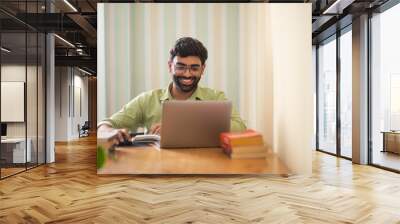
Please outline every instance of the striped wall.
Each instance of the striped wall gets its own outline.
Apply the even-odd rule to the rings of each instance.
[[[55,111],[55,141],[61,142],[68,141],[79,138],[78,125],[81,127],[89,117],[89,94],[88,83],[89,78],[75,67],[56,66],[55,69]]]

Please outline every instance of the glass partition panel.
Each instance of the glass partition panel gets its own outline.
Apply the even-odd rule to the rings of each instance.
[[[336,154],[336,40],[334,36],[331,41],[326,43],[319,45],[318,52],[318,62],[319,66],[318,71],[318,149],[324,151]]]
[[[1,94],[1,120],[4,130],[2,134],[1,147],[1,169],[2,178],[22,171],[26,169],[26,162],[29,162],[31,153],[27,148],[26,135],[26,113],[25,109],[26,101],[26,80],[27,68],[26,63],[27,59],[26,36],[26,32],[3,32],[1,35]]]
[[[400,77],[400,65],[399,61],[400,43],[400,31],[397,27],[400,22],[400,3],[384,12],[373,16],[371,20],[372,60],[371,89],[372,103],[371,119],[372,123],[371,127],[372,141],[372,162],[373,164],[400,171]]]
[[[45,34],[33,27],[24,23],[24,22],[30,12],[31,22],[38,23],[32,20],[39,18],[32,14],[45,12],[46,1],[42,0],[36,0],[34,1],[0,1],[0,7],[6,11],[0,11],[0,43],[1,49],[0,66],[1,96],[0,115],[2,137],[0,147],[0,178],[4,178],[11,175],[18,173],[32,167],[45,163],[45,78],[46,52],[45,47],[46,43]]]
[[[340,36],[340,104],[341,138],[341,156],[344,156],[350,158],[352,157],[352,34],[351,29],[345,33]]]

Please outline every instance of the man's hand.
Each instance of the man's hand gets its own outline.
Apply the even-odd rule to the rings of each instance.
[[[123,142],[126,140],[131,140],[131,138],[126,129],[116,129],[111,127],[111,126],[104,124],[100,126],[97,131],[97,138],[104,139],[106,139],[114,144],[118,144]]]
[[[154,124],[150,129],[150,134],[154,134],[159,135],[161,134],[161,123],[156,123],[158,124]]]

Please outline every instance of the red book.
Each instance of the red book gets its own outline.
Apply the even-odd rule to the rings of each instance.
[[[262,146],[264,145],[262,135],[259,133],[251,129],[249,129],[243,132],[225,132],[220,134],[220,138],[221,146],[224,150],[225,153],[230,154],[232,150],[232,148],[243,146]]]

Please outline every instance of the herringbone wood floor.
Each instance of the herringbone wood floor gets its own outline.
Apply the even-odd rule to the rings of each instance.
[[[40,167],[7,179],[0,181],[0,223],[178,223],[386,223],[400,223],[400,175],[372,167],[353,165],[348,161],[320,153],[314,153],[313,172],[312,177],[292,176],[288,177],[272,176],[104,176],[96,176],[95,157],[95,138],[86,138],[80,141],[57,145],[56,156],[57,160],[55,164]]]

